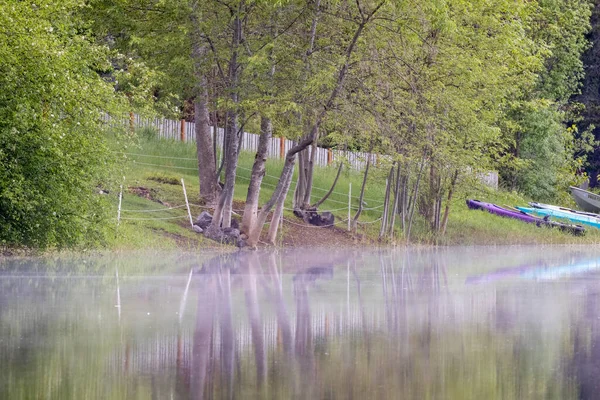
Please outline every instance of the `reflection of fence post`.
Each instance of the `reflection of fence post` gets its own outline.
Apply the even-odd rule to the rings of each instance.
[[[331,165],[333,160],[333,156],[332,151],[329,147],[327,150],[327,165]]]
[[[348,231],[351,231],[351,183],[349,183],[349,187],[348,204],[348,222],[347,227]]]
[[[282,159],[284,158],[285,146],[285,139],[284,137],[280,137],[280,158]]]
[[[181,119],[180,124],[180,140],[183,142],[185,142],[185,119]]]
[[[189,205],[188,199],[184,182],[184,180],[185,179],[181,178],[181,181],[184,195],[187,209],[190,222],[192,229],[193,227],[193,221]]]

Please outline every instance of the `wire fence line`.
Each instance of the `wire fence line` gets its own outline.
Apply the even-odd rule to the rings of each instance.
[[[124,152],[123,154],[141,157],[156,158],[165,159],[180,160],[197,161],[197,158],[174,157],[166,156],[161,156],[137,153],[130,153]],[[186,167],[169,165],[138,162],[137,160],[133,160],[133,162],[140,165],[181,169],[193,171],[197,171],[197,167]],[[348,193],[341,192],[333,190],[331,194],[336,194],[341,196],[348,197]],[[327,192],[330,190],[322,188],[313,185],[313,190],[317,190],[323,192]],[[268,174],[265,174],[264,176],[278,181],[280,178],[276,176]],[[377,200],[364,197],[362,202],[377,202]],[[263,181],[262,184],[271,187],[275,187],[276,185]],[[249,178],[237,174],[236,178],[240,178],[249,181]],[[252,171],[251,169],[240,166],[236,168],[247,171]],[[350,196],[354,199],[359,199],[361,196]],[[333,200],[332,201],[344,204],[347,203]],[[370,209],[376,209],[383,206],[378,206]],[[365,208],[363,209],[367,210],[369,209]]]
[[[147,118],[133,113],[133,118],[129,123],[134,127],[150,127],[156,129],[160,138],[191,142],[196,142],[195,129],[195,123],[182,120],[174,120],[163,118]],[[391,161],[391,156],[374,153],[346,151],[320,147],[311,148],[315,150],[315,164],[321,166],[328,166],[339,160],[346,160],[353,169],[362,170],[366,167],[367,160],[376,165],[383,160]],[[288,151],[295,145],[294,141],[281,137],[271,137],[268,144],[267,157],[283,159]],[[243,131],[240,150],[257,152],[260,135]],[[494,189],[498,189],[498,173],[493,171],[474,174],[480,181]],[[222,149],[224,134],[224,128],[217,128],[210,126],[211,133],[215,139],[217,148]],[[107,113],[103,117],[105,122],[111,121],[111,117]]]
[[[148,213],[165,212],[186,207],[186,204],[183,204],[175,206],[169,206],[164,208],[150,209],[121,209],[121,213]],[[171,220],[188,218],[188,215],[178,215],[180,216],[157,217],[132,217],[120,216],[116,218],[121,220],[138,221]],[[332,226],[342,225],[347,223],[348,219],[339,220],[332,225],[324,226],[318,226],[307,224],[298,223],[290,220],[282,216],[282,220],[292,225],[300,226],[308,228],[328,228]],[[212,209],[211,207],[194,203],[189,203],[189,207],[194,207],[206,210]],[[321,212],[331,212],[348,211],[347,207],[343,208],[328,210],[321,210]],[[369,224],[381,221],[381,217],[373,221],[359,222],[359,224]],[[245,210],[237,209],[231,210],[237,213],[243,213]],[[294,211],[292,208],[284,207],[284,210]],[[357,209],[357,207],[353,207],[350,209]],[[376,208],[384,207],[382,205]]]

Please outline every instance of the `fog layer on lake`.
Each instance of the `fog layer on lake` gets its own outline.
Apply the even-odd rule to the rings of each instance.
[[[164,253],[63,257],[49,259],[17,258],[0,260],[0,399],[403,399],[559,399],[596,398],[600,392],[600,253],[579,247],[486,247],[388,250],[316,249],[246,252],[231,254],[192,253],[178,254]]]

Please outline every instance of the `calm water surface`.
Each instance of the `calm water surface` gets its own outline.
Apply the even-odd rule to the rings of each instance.
[[[50,259],[0,259],[0,399],[350,399],[557,399],[600,398],[600,252],[562,247],[503,247],[370,251],[342,250],[299,250],[230,254],[148,254]]]

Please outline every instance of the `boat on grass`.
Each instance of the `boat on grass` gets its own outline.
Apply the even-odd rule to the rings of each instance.
[[[571,193],[575,201],[579,207],[583,210],[587,212],[594,213],[600,213],[600,195],[572,186],[570,186]]]
[[[517,209],[530,215],[541,217],[552,217],[564,219],[577,224],[583,224],[600,229],[600,218],[596,216],[592,216],[587,213],[578,213],[559,209],[555,209],[526,207],[517,207]]]
[[[534,202],[530,202],[528,203],[531,207],[539,209],[548,209],[560,211],[566,211],[582,215],[586,215],[592,217],[594,217],[600,219],[600,214],[572,209],[564,207]]]
[[[483,210],[496,215],[508,218],[516,219],[526,223],[532,223],[539,227],[544,226],[557,228],[575,235],[584,235],[585,229],[579,225],[566,224],[559,222],[549,220],[549,217],[541,218],[533,216],[518,210],[511,210],[502,207],[495,204],[483,202],[479,200],[467,199],[466,202],[467,206],[471,209],[479,210]]]

